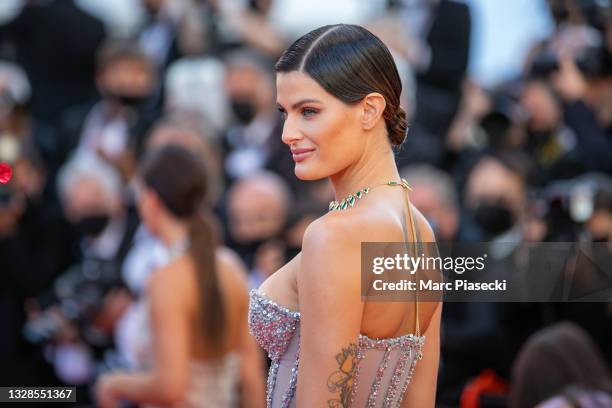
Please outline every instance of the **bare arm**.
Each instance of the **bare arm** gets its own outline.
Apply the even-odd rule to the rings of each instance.
[[[332,217],[325,220],[319,219],[309,226],[304,237],[298,285],[300,295],[301,329],[299,370],[297,384],[297,406],[312,407],[347,407],[352,387],[355,368],[355,356],[361,324],[363,307],[360,296],[360,280],[354,271],[360,271],[360,243],[352,237],[347,239],[351,231],[344,222]]]
[[[112,396],[108,405],[100,403],[103,408],[117,406],[111,401],[126,400],[139,404],[145,404],[172,405],[181,399],[185,394],[188,384],[189,340],[189,328],[188,315],[184,301],[184,296],[171,279],[172,275],[164,275],[161,270],[152,277],[148,289],[151,316],[154,362],[153,370],[136,373],[128,373],[120,372],[111,374],[103,378],[98,386],[98,393]]]
[[[250,335],[248,327],[248,283],[246,275],[246,268],[238,256],[232,251],[226,248],[222,248],[217,251],[220,261],[224,266],[224,271],[232,281],[231,290],[236,292],[234,298],[240,301],[239,351],[241,356],[240,389],[241,399],[241,407],[246,408],[264,408],[266,401],[265,388],[265,384],[264,380],[265,376],[264,362],[262,351],[257,344],[254,338]]]

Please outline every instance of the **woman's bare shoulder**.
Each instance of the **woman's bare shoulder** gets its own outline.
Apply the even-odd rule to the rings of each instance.
[[[368,240],[368,231],[375,227],[371,221],[343,213],[329,213],[313,221],[306,229],[303,239],[300,266],[309,270],[307,274],[312,276],[320,273],[326,275],[331,273],[341,275],[349,279],[348,274],[353,274],[360,262],[361,242]]]
[[[345,267],[350,264],[359,265],[361,257],[361,246],[363,242],[392,242],[401,240],[403,236],[398,226],[399,218],[394,221],[390,217],[368,210],[351,211],[357,208],[348,211],[328,213],[312,222],[307,228],[304,234],[302,248],[302,260],[301,265],[310,269],[308,274],[326,270],[342,274],[348,273],[352,269]],[[435,238],[432,230],[427,220],[416,207],[412,206],[412,213],[423,242],[434,242]]]
[[[245,292],[248,291],[248,285],[247,270],[245,265],[238,255],[232,249],[222,246],[217,248],[215,252],[218,270],[218,273],[221,274],[221,278],[226,280],[235,288]]]
[[[149,285],[179,285],[187,283],[195,277],[195,265],[192,258],[186,254],[186,255],[177,258],[166,265],[156,270],[151,276],[149,280]],[[221,273],[228,275],[237,280],[246,280],[246,269],[240,257],[233,251],[226,247],[218,247],[215,252],[215,258],[217,267]]]
[[[172,303],[178,307],[193,304],[199,295],[197,289],[197,270],[192,258],[186,255],[179,257],[152,273],[148,281],[146,290],[148,295],[153,301],[166,303],[171,307]],[[217,272],[225,295],[237,299],[247,298],[248,290],[248,281],[244,265],[240,258],[231,249],[224,247],[220,247],[215,251]]]
[[[389,233],[392,229],[400,236],[401,231],[399,230],[394,222],[400,220],[393,218],[386,214],[382,214],[376,210],[360,209],[355,208],[348,211],[338,212],[330,212],[318,218],[309,225],[305,232],[304,239],[308,239],[317,242],[321,240],[340,239],[344,241],[351,240],[355,242],[370,241],[377,241],[384,242],[393,240],[389,238]],[[435,242],[435,237],[433,231],[426,218],[414,205],[410,204],[416,227],[418,228],[422,241],[427,242]]]
[[[348,238],[355,240],[360,237],[368,235],[368,231],[382,228],[379,218],[369,213],[356,208],[345,211],[329,212],[313,221],[307,228],[303,237],[318,238],[336,238],[343,237],[345,241]]]
[[[166,308],[174,310],[184,310],[189,297],[188,294],[190,289],[185,268],[191,266],[180,259],[176,259],[168,264],[154,271],[149,277],[146,284],[146,293],[150,303],[153,305],[164,305]]]
[[[367,223],[360,226],[358,217],[351,217],[338,212],[336,213],[328,213],[323,216],[318,218],[309,224],[304,233],[302,245],[302,256],[316,256],[320,254],[333,253],[337,251],[344,251],[359,248],[361,240],[365,237],[364,230],[368,228]],[[326,259],[318,259],[322,262]]]
[[[147,290],[164,289],[164,287],[167,291],[180,289],[189,283],[189,275],[193,274],[194,266],[189,256],[180,256],[154,271],[150,276],[147,282]]]

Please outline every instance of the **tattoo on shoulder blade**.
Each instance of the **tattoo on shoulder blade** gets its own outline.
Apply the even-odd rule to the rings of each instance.
[[[328,408],[346,408],[349,406],[351,394],[353,388],[356,371],[356,364],[357,344],[351,343],[335,356],[338,364],[338,369],[329,376],[327,380],[327,387],[329,392],[335,393],[339,393],[338,398],[328,400]]]

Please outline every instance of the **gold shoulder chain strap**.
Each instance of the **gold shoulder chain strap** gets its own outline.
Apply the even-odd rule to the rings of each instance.
[[[406,190],[406,194],[404,196],[404,202],[408,216],[408,220],[406,220],[406,215],[404,215],[405,223],[409,222],[413,239],[414,252],[415,256],[418,256],[419,245],[420,241],[420,234],[416,226],[412,210],[409,199],[409,192],[413,190],[405,179],[401,179],[401,183],[395,182],[389,182],[388,185],[393,186],[400,186]],[[418,285],[417,283],[415,294],[415,335],[419,338],[421,335],[420,331],[419,314]],[[417,356],[420,361],[422,358],[422,346],[419,340],[419,350]],[[405,234],[405,242],[407,242],[408,238]],[[415,271],[415,279],[417,276],[418,271]]]

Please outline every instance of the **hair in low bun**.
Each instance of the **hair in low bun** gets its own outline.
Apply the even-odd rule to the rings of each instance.
[[[389,135],[389,139],[391,143],[394,147],[399,147],[404,141],[407,135],[408,127],[406,111],[400,106],[398,106],[397,112],[393,121],[387,122],[387,126]]]

